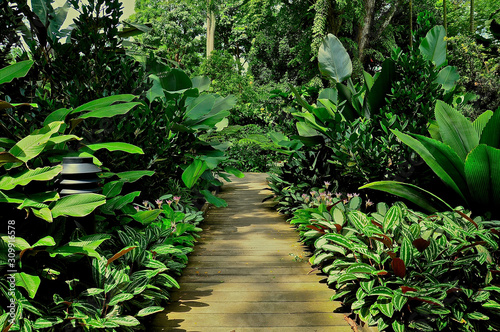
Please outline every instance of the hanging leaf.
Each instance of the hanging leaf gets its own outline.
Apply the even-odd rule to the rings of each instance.
[[[203,161],[198,159],[195,159],[184,171],[181,177],[184,183],[188,188],[192,188],[193,186],[208,167],[206,163],[206,162]]]
[[[109,151],[121,151],[133,154],[144,154],[143,150],[140,148],[132,144],[120,142],[106,142],[108,143],[104,143],[92,144],[86,145],[87,148],[93,151],[96,151],[101,149],[105,149]]]
[[[134,95],[128,94],[120,94],[102,98],[95,100],[89,102],[74,109],[71,113],[77,113],[85,111],[95,111],[109,106],[116,102],[129,102],[136,98]]]
[[[103,195],[95,194],[78,194],[65,197],[61,199],[55,203],[51,210],[54,219],[60,216],[65,216],[82,217],[87,215],[94,211],[98,206],[105,204],[107,198]]]
[[[13,79],[23,77],[27,74],[34,62],[33,60],[24,60],[26,61],[21,61],[1,69],[0,70],[0,84],[8,83],[12,81]]]
[[[57,165],[59,166],[49,167],[49,166],[32,170],[27,169],[13,176],[5,175],[0,178],[0,190],[10,190],[14,188],[19,185],[24,186],[33,181],[48,181],[52,179],[58,175],[62,170],[62,165]]]
[[[24,162],[26,162],[32,159],[37,156],[44,150],[45,146],[53,134],[59,131],[60,128],[64,123],[60,121],[56,122],[53,122],[47,125],[40,129],[35,131],[15,144],[9,151],[12,155]]]
[[[352,63],[348,53],[338,38],[332,34],[329,34],[323,41],[319,49],[318,54],[319,67],[321,74],[330,78],[339,83],[341,83],[352,75]]]
[[[97,118],[108,118],[113,116],[126,114],[128,112],[137,105],[142,105],[138,102],[129,102],[125,103],[117,104],[100,108],[81,115],[76,119]]]
[[[446,32],[443,26],[436,26],[430,30],[422,41],[419,47],[421,54],[428,60],[433,62],[437,68],[445,63],[446,59],[446,43],[445,39],[446,35]]]
[[[210,191],[206,190],[202,190],[199,192],[201,192],[208,202],[212,204],[216,207],[227,207],[228,205],[226,201],[220,198],[213,195]]]

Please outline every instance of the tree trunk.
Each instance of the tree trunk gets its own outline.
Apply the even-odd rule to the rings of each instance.
[[[474,0],[470,0],[470,30],[471,34],[473,34],[475,33],[474,20]]]
[[[375,0],[364,0],[364,5],[365,15],[361,26],[360,26],[357,40],[358,44],[358,57],[361,63],[363,63],[364,56],[364,52],[369,43],[369,37],[370,29],[372,24],[375,7]]]
[[[216,23],[215,18],[215,13],[211,5],[211,1],[207,0],[207,23],[206,48],[206,52],[207,58],[209,58],[211,53],[214,49],[214,43],[215,27]]]
[[[446,34],[447,34],[447,0],[443,0],[443,16],[444,26]]]

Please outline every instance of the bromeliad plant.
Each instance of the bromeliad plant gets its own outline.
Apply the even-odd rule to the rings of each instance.
[[[498,222],[485,222],[478,218],[473,220],[462,211],[458,210],[428,216],[411,210],[401,203],[397,203],[390,207],[383,203],[377,205],[377,211],[367,214],[360,211],[361,200],[358,196],[345,202],[340,198],[333,198],[330,202],[321,198],[315,200],[309,207],[297,210],[290,222],[297,225],[304,241],[314,245],[315,251],[310,263],[328,275],[328,284],[337,291],[332,300],[340,300],[352,310],[363,321],[370,325],[376,325],[380,331],[493,331],[499,328],[500,291],[495,276],[498,269],[498,231],[490,227],[499,227]]]
[[[486,213],[490,215],[497,216],[496,208],[500,202],[500,134],[498,130],[500,123],[500,108],[494,113],[490,111],[484,112],[473,122],[469,121],[459,112],[452,107],[443,102],[439,101],[435,108],[436,123],[431,127],[432,138],[414,134],[405,134],[398,131],[393,131],[401,141],[416,151],[440,179],[470,208],[476,213]],[[362,187],[386,191],[409,200],[432,212],[449,206],[434,195],[422,189],[412,185],[398,182],[383,181],[368,184]]]

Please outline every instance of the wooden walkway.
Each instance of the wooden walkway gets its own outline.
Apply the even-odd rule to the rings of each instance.
[[[181,289],[172,294],[172,301],[165,311],[155,316],[147,331],[247,332],[252,331],[315,332],[352,332],[342,313],[332,313],[340,304],[329,300],[333,293],[324,283],[324,276],[313,273],[308,274],[311,270],[305,249],[298,240],[298,235],[283,217],[262,201],[270,192],[262,189],[266,188],[266,174],[247,173],[245,179],[237,179],[225,185],[219,196],[227,201],[229,208],[209,209],[202,227],[204,231],[190,258],[188,266],[179,281]]]

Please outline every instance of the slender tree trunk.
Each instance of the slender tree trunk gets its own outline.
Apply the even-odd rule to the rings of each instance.
[[[447,0],[443,0],[443,16],[444,26],[446,34],[447,34]]]
[[[207,0],[207,25],[206,46],[207,58],[209,58],[211,53],[214,49],[214,43],[215,27],[216,23],[215,18],[215,13],[211,5],[211,0]]]
[[[410,19],[410,49],[413,49],[413,11],[412,0],[409,1]]]
[[[358,56],[361,63],[363,63],[364,56],[364,52],[367,47],[369,43],[369,37],[370,29],[372,24],[375,7],[375,0],[364,0],[364,5],[365,15],[363,20],[362,25],[359,30],[358,37],[358,52],[359,52]]]
[[[474,0],[470,0],[470,30],[471,34],[473,34],[475,33],[474,20]]]

